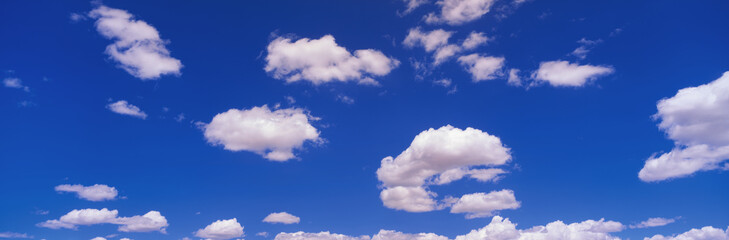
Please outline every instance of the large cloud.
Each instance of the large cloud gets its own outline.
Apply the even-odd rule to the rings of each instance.
[[[336,234],[328,232],[310,233],[303,232],[299,232],[291,233],[280,233],[275,236],[274,240],[370,240],[369,236],[354,237],[340,234]]]
[[[124,10],[111,8],[104,6],[100,6],[89,13],[90,17],[96,19],[96,27],[99,33],[105,37],[116,41],[106,47],[106,53],[113,59],[118,62],[120,67],[132,75],[143,80],[152,79],[156,79],[165,74],[172,74],[179,75],[182,64],[180,60],[170,57],[170,51],[164,46],[168,43],[161,39],[157,30],[145,22],[140,20],[135,20],[131,14]]]
[[[546,82],[555,87],[575,87],[584,86],[588,81],[598,77],[613,73],[614,69],[611,67],[604,66],[582,65],[575,63],[570,63],[566,61],[561,61],[553,61],[541,62],[538,70],[533,73],[532,77],[537,81],[541,81]]]
[[[107,224],[111,224],[120,225],[118,230],[124,232],[147,232],[154,231],[165,232],[165,229],[168,225],[166,218],[157,211],[151,211],[146,214],[141,216],[125,217],[118,217],[118,210],[109,210],[104,208],[102,209],[87,209],[73,210],[56,220],[49,220],[38,224],[38,226],[54,229],[66,228],[69,229],[76,229],[80,226],[86,225]]]
[[[225,220],[218,220],[205,227],[204,229],[200,229],[195,232],[195,236],[207,239],[217,240],[237,238],[244,235],[243,227],[238,222],[236,218]]]
[[[499,216],[494,216],[488,225],[482,228],[473,230],[466,234],[457,236],[454,240],[619,240],[619,238],[611,235],[611,233],[621,231],[626,227],[622,224],[614,221],[597,220],[587,220],[582,222],[567,224],[561,221],[555,221],[543,226],[537,226],[527,229],[517,229],[516,224],[506,219]],[[295,232],[297,233],[279,233],[274,240],[365,240],[370,239],[369,236],[365,236],[355,237],[327,232],[315,233]],[[443,236],[432,233],[425,233],[411,234],[388,230],[380,230],[378,233],[372,236],[371,240],[448,240],[448,237]]]
[[[254,107],[250,109],[231,109],[226,112],[217,114],[210,123],[204,126],[204,135],[209,143],[216,145],[223,145],[226,150],[239,151],[243,150],[254,152],[263,156],[267,159],[275,161],[284,161],[294,158],[293,150],[301,148],[305,141],[320,142],[319,131],[309,123],[317,118],[310,116],[301,109],[296,108],[280,109],[272,111],[266,105],[259,107]]]
[[[501,166],[507,163],[511,158],[509,150],[501,142],[499,138],[477,129],[469,128],[462,130],[449,125],[436,129],[430,129],[422,132],[416,136],[409,147],[395,158],[389,156],[383,159],[377,173],[378,178],[384,186],[380,196],[385,206],[390,208],[412,212],[425,212],[443,208],[454,202],[448,201],[440,203],[433,198],[437,195],[426,188],[430,185],[443,185],[467,177],[482,181],[492,181],[505,171],[490,167]],[[506,203],[507,195],[514,196],[512,191],[494,193],[477,193],[473,195],[464,195],[461,202],[456,209],[451,210],[455,213],[466,213],[473,217],[477,216],[482,217],[493,211],[518,208],[518,203],[496,204],[493,200],[500,201]],[[497,197],[477,200],[481,196],[496,196],[492,194],[500,195]]]
[[[644,240],[729,240],[729,227],[725,230],[720,229],[709,226],[707,226],[700,229],[692,229],[684,233],[672,236],[655,235],[655,236],[648,238],[644,238]]]
[[[639,178],[644,181],[651,182],[687,176],[699,171],[704,171],[722,168],[729,169],[729,164],[720,165],[729,158],[729,104],[729,72],[725,72],[720,78],[712,82],[700,86],[681,89],[675,96],[660,100],[657,105],[658,113],[654,116],[660,120],[659,128],[667,133],[669,139],[673,140],[676,146],[672,151],[648,159],[639,173]]]
[[[304,38],[294,41],[290,38],[278,37],[268,45],[267,51],[265,71],[271,73],[278,79],[284,79],[288,82],[294,82],[303,80],[308,81],[316,85],[337,81],[343,82],[356,81],[362,84],[379,84],[372,78],[386,75],[399,65],[399,61],[389,57],[377,50],[369,49],[356,50],[353,54],[336,43],[334,37],[330,35],[326,35],[319,39]]]
[[[459,25],[479,19],[484,15],[489,12],[495,0],[441,0],[436,3],[441,6],[441,11],[439,14],[431,13],[425,19],[427,23],[445,23],[451,25]]]
[[[292,224],[300,222],[300,218],[286,212],[279,212],[275,213],[272,213],[267,216],[263,219],[263,222],[272,223]]]
[[[118,194],[118,192],[114,187],[110,187],[106,185],[101,184],[97,184],[90,186],[84,186],[79,184],[71,185],[67,184],[63,184],[55,187],[56,192],[72,192],[76,193],[79,198],[91,201],[98,201],[111,200],[115,199]]]
[[[619,222],[599,220],[600,221],[589,220],[578,223],[566,224],[561,221],[552,222],[544,226],[537,226],[524,230],[520,230],[516,229],[516,225],[510,221],[499,216],[495,216],[489,224],[481,229],[473,230],[470,233],[456,237],[456,240],[558,240],[617,240],[620,238],[610,235],[611,232],[618,232],[623,230],[624,226]]]

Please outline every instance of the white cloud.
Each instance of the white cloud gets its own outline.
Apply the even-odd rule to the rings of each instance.
[[[658,113],[654,116],[660,120],[659,128],[667,133],[669,139],[673,140],[676,146],[670,152],[649,158],[639,173],[639,178],[647,182],[660,181],[673,178],[685,177],[699,171],[704,171],[723,168],[719,165],[729,159],[729,121],[725,121],[729,118],[729,72],[725,72],[720,78],[714,81],[700,86],[681,89],[675,96],[660,100],[657,105]]]
[[[428,52],[432,52],[443,46],[447,44],[450,37],[452,36],[453,32],[449,32],[442,29],[438,29],[427,32],[423,32],[418,28],[413,28],[409,30],[408,34],[403,42],[404,46],[411,47],[421,46]]]
[[[457,236],[454,240],[619,240],[619,238],[611,235],[614,232],[620,232],[625,228],[621,223],[613,221],[597,220],[588,220],[577,223],[566,224],[561,221],[555,221],[550,223],[545,226],[537,226],[527,229],[517,229],[515,224],[510,221],[499,216],[495,216],[488,225],[482,228],[473,230],[467,234]],[[279,233],[274,240],[385,240],[447,240],[450,238],[432,233],[423,233],[411,234],[388,230],[381,230],[371,237],[365,235],[359,237],[355,237],[327,232],[313,233],[298,232],[294,233]]]
[[[118,240],[131,240],[133,239],[127,238],[121,238]]]
[[[707,226],[700,229],[692,229],[679,235],[671,236],[656,235],[650,238],[644,238],[644,240],[729,240],[729,228],[725,230],[720,229],[709,226]]]
[[[406,3],[406,9],[404,12],[404,14],[410,13],[411,12],[416,8],[426,3],[428,3],[428,0],[404,0],[402,1]]]
[[[94,238],[90,239],[92,240],[108,240],[106,238],[102,237],[96,237]]]
[[[547,82],[551,85],[557,87],[577,87],[584,86],[588,81],[598,77],[610,74],[614,72],[614,68],[605,66],[581,65],[574,63],[570,63],[566,61],[549,61],[547,62],[541,62],[538,70],[534,72],[532,76],[535,80]]]
[[[520,75],[519,77],[520,70],[518,69],[510,69],[507,83],[510,85],[515,86],[520,86],[522,85],[522,81]]]
[[[0,232],[0,238],[12,238],[16,239],[23,238],[32,238],[34,237],[24,233],[6,232]]]
[[[434,60],[434,65],[438,65],[446,61],[457,54],[462,50],[460,46],[453,44],[449,44],[447,45],[437,49],[433,56]]]
[[[426,188],[430,185],[443,185],[463,178],[467,176],[482,181],[492,181],[505,171],[491,168],[487,169],[475,167],[491,167],[505,165],[511,158],[509,150],[502,144],[499,138],[477,129],[469,128],[462,130],[449,125],[436,129],[430,129],[422,132],[416,136],[409,147],[395,158],[389,156],[381,160],[381,165],[377,172],[378,179],[382,182],[384,188],[379,196],[386,207],[413,212],[424,212],[445,208],[448,203],[440,204],[434,199],[437,195]]]
[[[495,0],[441,0],[436,3],[441,6],[441,10],[440,14],[432,13],[426,16],[425,21],[428,23],[445,23],[451,25],[459,25],[476,20],[480,18],[487,13],[488,13]]]
[[[280,109],[272,111],[266,105],[259,107],[254,107],[250,109],[231,109],[226,112],[217,114],[210,123],[204,126],[204,135],[208,142],[215,145],[223,145],[225,149],[232,151],[239,151],[243,150],[254,152],[272,161],[284,161],[294,158],[293,150],[301,148],[305,141],[320,142],[319,131],[311,125],[311,121],[317,120],[300,109],[296,108]]]
[[[343,82],[354,81],[369,83],[373,81],[372,77],[388,75],[400,62],[393,58],[388,57],[379,51],[371,49],[356,50],[353,54],[336,43],[334,37],[330,35],[326,35],[319,39],[302,38],[293,42],[291,38],[279,37],[268,44],[265,71],[271,73],[278,79],[284,79],[288,82],[294,82],[303,80],[308,81],[316,85],[337,81]]]
[[[576,42],[580,44],[580,46],[571,52],[570,55],[572,55],[580,59],[585,59],[587,55],[591,50],[594,46],[602,42],[602,40],[601,39],[595,40],[590,40],[583,38],[581,39]]]
[[[462,48],[469,50],[477,48],[477,47],[485,44],[490,40],[484,33],[480,32],[471,32],[467,38],[466,38],[462,44]]]
[[[108,223],[112,223],[117,218],[118,212],[117,210],[109,210],[104,208],[102,209],[89,209],[73,210],[61,217],[57,220],[49,220],[45,222],[38,224],[43,227],[54,229],[66,228],[71,229],[77,229],[77,225],[91,225]]]
[[[433,66],[439,65],[466,50],[471,50],[486,43],[489,39],[484,34],[479,32],[473,32],[465,39],[461,45],[453,44],[449,44],[449,39],[453,33],[442,29],[438,29],[427,32],[423,32],[420,28],[411,28],[403,43],[407,47],[411,48],[416,47],[423,47],[426,52],[433,52]]]
[[[495,211],[507,209],[516,209],[520,207],[520,202],[516,201],[513,191],[507,189],[499,191],[493,191],[487,194],[485,193],[475,193],[463,195],[451,208],[450,213],[466,213],[466,218],[469,219],[493,216]]]
[[[650,218],[637,224],[631,225],[630,224],[630,228],[644,228],[655,227],[664,226],[674,222],[679,218],[662,218],[658,217],[656,218]]]
[[[619,238],[611,235],[608,233],[621,231],[625,228],[621,223],[612,221],[605,221],[602,219],[598,221],[590,220],[578,223],[566,224],[561,221],[552,222],[544,226],[537,226],[524,230],[520,230],[516,229],[516,225],[510,221],[499,216],[495,216],[489,224],[481,229],[473,230],[469,234],[457,236],[455,240],[532,240],[536,239],[545,240],[619,240]]]
[[[218,220],[205,227],[204,229],[200,229],[196,231],[195,236],[207,239],[217,240],[222,239],[229,239],[241,237],[244,235],[243,227],[238,222],[236,218],[225,220]]]
[[[55,191],[60,192],[71,192],[76,193],[79,198],[91,201],[100,201],[111,200],[115,199],[118,194],[116,188],[101,184],[97,184],[90,186],[84,186],[79,184],[71,185],[67,184],[63,184],[55,187]]]
[[[268,235],[268,232],[259,232],[255,234],[257,235],[256,236],[268,237],[269,233]]]
[[[120,225],[118,230],[124,232],[142,232],[159,231],[163,233],[168,225],[166,218],[156,211],[151,211],[142,216],[124,217],[118,217],[118,210],[109,210],[104,208],[102,209],[89,209],[73,210],[56,220],[49,220],[38,224],[38,226],[54,229],[59,229],[63,228],[72,229],[76,229],[80,226],[102,224],[111,224]]]
[[[300,222],[300,218],[286,212],[280,212],[276,213],[272,213],[267,216],[263,219],[263,222],[272,223],[276,223],[289,224],[298,223]]]
[[[22,89],[22,90],[26,92],[30,92],[30,88],[28,86],[24,86],[19,78],[5,78],[3,81],[3,85],[8,88]]]
[[[113,59],[119,63],[121,68],[125,70],[132,75],[143,80],[152,79],[156,79],[163,75],[170,74],[179,75],[182,64],[180,60],[170,57],[170,52],[165,46],[168,42],[161,39],[157,30],[145,22],[140,20],[135,20],[131,14],[124,10],[111,8],[104,6],[100,6],[89,13],[89,17],[96,19],[96,27],[98,32],[105,37],[115,41],[115,42],[107,46],[106,53]]]
[[[470,55],[459,57],[458,60],[461,64],[472,76],[472,80],[476,82],[495,79],[498,75],[502,74],[498,71],[503,68],[505,59],[502,57],[498,57],[482,56],[478,54],[470,54]]]
[[[117,218],[114,223],[121,225],[118,230],[122,232],[144,232],[159,231],[164,233],[168,223],[165,217],[161,215],[161,213],[157,211],[151,211],[141,216],[123,217]]]
[[[118,114],[127,115],[143,119],[147,119],[147,114],[144,112],[138,107],[129,103],[125,100],[119,100],[119,101],[112,103],[108,104],[106,107],[111,111]]]
[[[404,210],[410,212],[426,212],[436,210],[437,206],[437,202],[434,198],[436,194],[427,190],[423,187],[417,186],[413,187],[396,186],[392,187],[387,187],[381,191],[380,197],[386,207],[399,210]]]
[[[274,240],[370,240],[369,236],[353,237],[340,234],[336,234],[328,232],[312,233],[308,233],[299,231],[294,233],[280,233],[275,236]]]
[[[410,234],[389,230],[380,230],[377,234],[372,237],[372,240],[448,240],[447,237],[431,233],[426,233]]]
[[[436,66],[444,62],[462,51],[462,47],[454,44],[448,44],[449,39],[453,33],[439,29],[433,30],[429,32],[422,32],[420,28],[413,28],[409,30],[408,34],[403,42],[405,46],[410,48],[417,47],[423,47],[426,52],[433,52],[433,57],[434,61],[432,65]],[[470,40],[472,42],[478,40]]]

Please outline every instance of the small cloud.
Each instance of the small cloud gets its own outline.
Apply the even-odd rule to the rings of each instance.
[[[658,217],[654,218],[650,218],[637,224],[631,225],[630,224],[630,228],[644,228],[655,227],[664,226],[672,223],[681,218],[680,215],[679,217],[671,218],[664,218]]]
[[[0,232],[0,238],[8,238],[21,239],[19,238],[28,239],[33,238],[33,236],[31,236],[25,233],[6,232],[5,232]]]
[[[118,101],[107,105],[107,108],[111,111],[119,114],[131,116],[143,119],[147,119],[147,114],[144,112],[138,107],[129,103],[125,100],[120,100]]]
[[[21,80],[18,78],[5,78],[3,81],[3,85],[8,88],[22,89],[23,90],[26,92],[30,92],[30,91],[29,87],[23,85]]]
[[[182,122],[185,118],[185,115],[182,113],[179,114],[173,119],[178,122]]]
[[[81,14],[77,13],[72,13],[69,15],[69,19],[73,22],[79,22],[87,19],[87,17]]]
[[[338,95],[337,98],[337,100],[343,103],[348,104],[354,104],[355,100],[350,97],[349,97],[345,95]]]

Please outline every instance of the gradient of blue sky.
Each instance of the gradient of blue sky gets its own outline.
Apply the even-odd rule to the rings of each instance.
[[[679,89],[709,83],[729,70],[729,4],[725,1],[528,1],[510,11],[492,11],[479,19],[459,26],[428,25],[421,18],[439,7],[430,2],[403,16],[403,1],[218,1],[196,2],[164,1],[103,1],[106,6],[125,10],[158,29],[173,57],[182,60],[181,76],[166,75],[157,80],[141,81],[120,68],[103,51],[112,42],[98,34],[91,19],[71,21],[71,13],[85,14],[95,7],[87,1],[4,1],[0,3],[0,66],[2,79],[17,78],[30,90],[0,88],[0,231],[26,233],[38,239],[86,239],[118,233],[114,225],[81,226],[77,231],[40,228],[36,224],[81,208],[118,209],[121,216],[141,215],[151,210],[160,211],[170,223],[166,233],[119,233],[133,239],[180,239],[216,220],[235,218],[245,227],[246,239],[263,239],[256,232],[330,231],[354,236],[375,234],[381,228],[411,233],[430,232],[451,237],[488,225],[492,218],[464,219],[463,215],[439,211],[413,213],[385,208],[379,197],[380,184],[375,173],[382,158],[402,153],[419,132],[449,124],[459,128],[473,127],[498,137],[512,150],[513,160],[505,167],[509,173],[496,184],[464,180],[430,188],[442,196],[513,189],[521,208],[498,212],[524,228],[560,220],[569,223],[603,218],[631,225],[653,217],[682,217],[674,223],[661,227],[627,230],[612,234],[625,239],[639,239],[657,234],[672,235],[708,225],[725,230],[729,224],[729,175],[718,170],[651,184],[639,180],[638,173],[651,154],[670,151],[674,144],[652,119],[658,100],[675,95]],[[443,29],[456,32],[453,39],[463,39],[472,31],[479,31],[494,39],[473,52],[505,57],[507,68],[520,68],[525,79],[544,61],[561,60],[613,67],[614,72],[580,87],[554,87],[544,84],[527,88],[507,85],[506,76],[475,84],[455,59],[444,63],[423,79],[417,79],[412,61],[430,61],[430,55],[421,48],[406,48],[402,43],[409,29],[420,26],[424,30]],[[305,109],[321,119],[313,123],[326,141],[320,145],[306,144],[295,160],[273,163],[252,152],[232,152],[208,143],[195,122],[209,123],[214,116],[232,108],[243,109],[280,103]],[[329,33],[347,50],[375,49],[400,61],[400,65],[385,76],[375,78],[381,87],[342,83],[316,85],[306,82],[285,83],[264,71],[266,47],[277,35],[317,39]],[[105,184],[115,187],[123,198],[95,203],[53,191],[60,184]],[[112,113],[105,107],[110,101],[126,100],[147,112],[146,120]],[[290,212],[301,218],[300,224],[274,225],[262,221],[270,212]],[[583,60],[570,55],[581,39],[600,40]],[[454,94],[432,81],[448,77],[458,89]],[[342,95],[353,99],[353,104],[341,102]],[[289,105],[287,95],[296,100]],[[174,120],[183,113],[184,121]]]

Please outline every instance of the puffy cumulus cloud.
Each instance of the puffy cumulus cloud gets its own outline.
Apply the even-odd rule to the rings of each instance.
[[[419,28],[414,28],[409,30],[408,34],[403,42],[404,45],[408,47],[413,47],[420,46],[424,48],[428,52],[432,52],[445,45],[448,44],[449,38],[452,36],[453,32],[446,31],[442,29],[438,29],[428,32],[424,32]]]
[[[195,232],[195,236],[207,239],[217,240],[220,239],[230,239],[240,237],[244,235],[243,227],[238,222],[236,218],[225,220],[218,220],[205,227],[204,229],[200,229]]]
[[[365,236],[355,237],[339,234],[329,233],[331,232],[308,233],[299,231],[294,233],[280,233],[275,236],[274,240],[369,240],[370,238],[369,236]]]
[[[140,109],[140,108],[136,106],[131,104],[124,100],[119,100],[119,101],[111,103],[106,106],[109,110],[115,113],[136,117],[141,119],[145,119],[147,118],[147,114]]]
[[[472,32],[460,45],[456,44],[450,44],[449,39],[454,32],[446,31],[442,29],[438,29],[427,32],[423,32],[420,28],[411,28],[403,43],[407,47],[411,48],[416,47],[422,47],[427,52],[433,52],[433,65],[436,66],[467,50],[471,50],[486,43],[489,39],[483,33],[477,32]]]
[[[448,240],[448,237],[438,235],[433,233],[426,233],[410,234],[389,230],[380,230],[377,234],[372,237],[372,240]]]
[[[459,46],[454,44],[448,44],[449,38],[452,36],[453,32],[446,31],[442,29],[438,29],[428,32],[424,32],[419,28],[414,28],[409,30],[408,34],[403,42],[404,45],[411,48],[416,47],[423,47],[426,52],[433,52],[434,65],[439,65],[460,52],[463,49]]]
[[[73,210],[61,217],[57,220],[49,220],[45,222],[40,223],[39,226],[54,229],[66,228],[71,229],[77,229],[77,225],[91,225],[108,223],[112,223],[117,218],[118,212],[117,210],[109,210],[105,208],[101,209],[89,209]]]
[[[425,212],[445,208],[450,203],[439,203],[435,198],[437,194],[428,190],[428,185],[443,185],[467,177],[482,181],[493,181],[505,172],[497,168],[482,168],[505,165],[511,158],[510,150],[502,144],[499,138],[477,129],[468,128],[464,130],[449,125],[436,129],[430,129],[422,132],[416,136],[409,147],[394,159],[391,155],[381,160],[381,167],[377,171],[378,180],[382,182],[384,188],[380,195],[384,205],[389,208],[414,212]],[[468,212],[460,210],[456,212]]]
[[[578,223],[566,224],[561,221],[552,222],[544,226],[536,226],[532,228],[524,230],[515,229],[517,225],[506,219],[499,216],[495,216],[489,224],[481,229],[473,230],[469,234],[457,236],[455,240],[531,240],[535,239],[546,240],[619,240],[619,238],[609,234],[612,232],[618,232],[623,230],[624,226],[619,222],[599,220],[600,221],[590,220]]]
[[[494,79],[501,74],[500,71],[504,66],[505,59],[501,57],[482,56],[478,54],[472,54],[464,56],[458,58],[459,63],[472,75],[472,80],[475,82]]]
[[[0,238],[5,238],[22,239],[26,239],[33,238],[33,236],[24,233],[6,232],[0,232]]]
[[[546,82],[555,87],[577,87],[584,86],[589,81],[601,76],[607,75],[613,73],[614,69],[611,67],[604,66],[582,65],[575,63],[570,63],[567,61],[557,61],[541,62],[539,69],[532,74],[532,78],[538,81]]]
[[[267,216],[263,219],[263,222],[272,223],[276,223],[291,224],[298,223],[300,222],[300,218],[286,212],[280,212],[276,213],[272,213]]]
[[[490,40],[484,33],[480,32],[471,32],[467,38],[463,41],[462,46],[465,49],[474,49],[480,46],[485,44]]]
[[[537,226],[527,229],[517,229],[516,224],[500,216],[495,216],[488,225],[482,228],[473,230],[467,234],[457,236],[454,240],[619,240],[619,238],[611,235],[614,232],[620,232],[625,228],[621,223],[613,221],[597,220],[588,220],[577,223],[566,224],[561,221],[551,222],[544,226]],[[327,232],[313,233],[298,232],[294,233],[280,233],[276,236],[275,240],[390,240],[448,240],[448,237],[443,236],[432,233],[423,233],[411,234],[388,230],[381,230],[371,237],[367,236],[355,237]]]
[[[225,149],[232,151],[239,151],[243,150],[254,152],[272,161],[286,161],[295,157],[292,150],[301,148],[305,141],[320,142],[319,132],[310,122],[317,119],[298,108],[279,109],[272,111],[266,105],[259,107],[254,107],[250,109],[231,109],[226,112],[217,114],[210,123],[204,126],[204,135],[208,142],[215,145],[223,145]]]
[[[462,197],[455,202],[450,211],[452,213],[466,213],[466,218],[469,219],[492,216],[495,211],[507,209],[516,209],[520,207],[520,202],[516,201],[513,191],[504,189],[506,190],[494,191],[487,194],[485,193],[475,193],[463,195]]]
[[[102,5],[93,10],[89,13],[89,17],[96,19],[96,26],[97,30],[103,37],[116,41],[106,47],[106,54],[119,63],[119,66],[130,74],[142,80],[156,79],[163,75],[170,74],[179,75],[182,67],[181,61],[170,56],[170,52],[166,47],[167,41],[161,39],[158,31],[154,27],[143,21],[134,19],[133,15],[124,10],[111,8]]]
[[[639,178],[644,181],[651,182],[688,176],[696,172],[723,168],[728,169],[729,163],[722,167],[721,163],[729,159],[729,121],[725,121],[729,118],[729,72],[725,72],[720,78],[709,83],[696,87],[690,87],[679,90],[675,96],[660,100],[657,105],[658,112],[654,117],[660,120],[659,127],[662,131],[666,132],[669,138],[675,142],[676,147],[669,152],[649,158],[639,173]]]
[[[55,191],[60,192],[71,192],[76,193],[79,198],[91,201],[99,201],[112,200],[116,198],[118,194],[116,188],[101,184],[97,184],[90,186],[85,186],[78,184],[72,185],[66,184],[55,186]]]
[[[102,209],[89,209],[73,210],[56,220],[49,220],[38,224],[38,226],[54,229],[59,229],[63,228],[72,229],[76,229],[80,226],[86,225],[107,224],[111,224],[120,225],[118,230],[124,232],[142,232],[159,231],[163,233],[168,225],[166,218],[156,211],[151,211],[142,216],[124,217],[118,217],[118,210],[109,210],[104,208]]]
[[[672,236],[655,235],[655,236],[649,238],[647,237],[643,240],[729,240],[729,227],[725,230],[720,229],[709,226],[707,226],[700,229],[692,229],[684,233]]]
[[[479,19],[484,15],[489,12],[495,0],[441,0],[436,3],[442,8],[440,14],[432,13],[426,16],[425,21],[428,23],[445,23],[451,25],[459,25]]]
[[[438,202],[434,198],[436,194],[427,190],[423,187],[418,186],[412,187],[394,186],[396,187],[388,187],[382,190],[380,194],[380,197],[386,207],[399,210],[404,210],[410,212],[426,212],[436,210]]]
[[[264,70],[278,79],[284,79],[288,82],[294,82],[303,80],[308,81],[316,85],[336,81],[344,82],[351,81],[356,81],[366,85],[373,85],[374,77],[387,75],[399,65],[399,61],[386,55],[379,51],[371,49],[356,50],[352,55],[346,48],[339,46],[332,35],[326,35],[319,39],[302,38],[293,42],[291,38],[279,37],[273,40],[267,47],[266,65]]]
[[[125,217],[117,218],[114,223],[121,225],[117,230],[124,232],[144,232],[159,231],[164,233],[168,223],[165,217],[161,215],[161,213],[157,211],[151,211],[141,216]]]
[[[679,217],[675,218],[662,218],[658,217],[656,218],[650,218],[637,224],[631,225],[630,224],[630,228],[645,228],[663,226],[667,225],[676,221]]]

